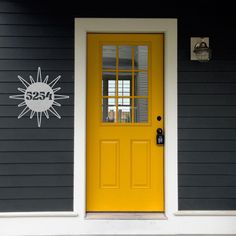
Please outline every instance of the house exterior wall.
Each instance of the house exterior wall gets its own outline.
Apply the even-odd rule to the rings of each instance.
[[[85,10],[66,8],[64,12],[60,6],[58,12],[53,12],[53,5],[48,4],[43,8],[25,1],[1,1],[0,25],[1,93],[1,154],[0,158],[2,173],[0,204],[1,211],[20,211],[71,210],[73,206],[72,200],[73,170],[73,118],[74,44],[74,16],[92,16],[90,12]],[[234,89],[235,81],[235,51],[233,41],[235,34],[231,27],[232,23],[228,18],[223,20],[215,17],[203,16],[196,21],[195,15],[191,16],[187,9],[182,9],[181,13],[168,11],[164,8],[162,14],[155,13],[155,17],[166,15],[179,18],[178,25],[178,88],[179,160],[179,209],[186,210],[236,210],[236,196],[235,173],[236,169],[235,152],[235,109],[236,97]],[[29,74],[36,75],[37,66],[41,66],[43,76],[49,74],[51,79],[62,74],[60,85],[63,93],[70,95],[70,99],[62,102],[63,107],[58,108],[63,118],[59,121],[55,116],[42,123],[42,128],[36,128],[35,119],[30,120],[25,117],[18,120],[16,118],[22,109],[17,108],[18,101],[9,99],[9,95],[17,94],[17,88],[21,83],[16,76],[21,75],[25,79]],[[189,58],[190,36],[210,36],[210,44],[213,49],[213,59],[207,63],[190,62]],[[230,41],[225,41],[225,30],[230,34]],[[110,15],[104,11],[95,16]],[[46,177],[48,184],[41,184]]]
[[[233,23],[229,17],[223,19],[217,16],[204,16],[198,20],[194,15],[188,19],[188,17],[179,20],[178,83],[178,157],[179,187],[179,209],[184,210],[236,210],[235,194],[236,188],[235,186],[236,182],[235,176],[236,170],[235,157],[235,104],[236,100],[235,87],[235,48],[233,47],[235,39],[235,31],[231,27]],[[209,36],[212,49],[212,60],[207,63],[192,62],[189,60],[190,36]],[[225,35],[228,35],[227,41]]]
[[[235,85],[236,51],[234,44],[236,33],[232,20],[229,16],[223,19],[213,15],[204,15],[196,20],[196,13],[192,15],[187,8],[178,9],[163,7],[162,11],[151,11],[144,14],[141,10],[132,15],[127,11],[112,14],[104,10],[100,12],[65,6],[61,3],[55,12],[54,4],[45,3],[43,7],[40,3],[34,3],[26,1],[0,1],[0,177],[0,212],[42,212],[73,211],[73,152],[74,90],[74,17],[81,17],[169,17],[178,18],[178,162],[179,210],[236,210],[236,160],[235,156],[236,146],[236,115],[235,111],[236,99]],[[18,94],[17,88],[22,85],[17,77],[19,75],[26,79],[29,74],[36,76],[38,66],[41,67],[43,76],[49,75],[51,80],[61,74],[62,78],[58,84],[62,88],[60,93],[70,95],[69,99],[61,101],[62,107],[57,108],[63,119],[58,119],[52,115],[48,121],[44,116],[41,129],[37,127],[35,116],[31,121],[28,116],[17,119],[21,109],[17,107],[19,101],[10,99],[9,95]],[[210,37],[210,44],[213,50],[213,58],[209,63],[190,62],[190,36],[205,36]],[[186,229],[196,227],[197,221],[191,218],[180,217],[174,224],[173,232],[165,228],[162,232],[167,233],[177,232],[178,225],[181,221],[188,225]],[[205,227],[218,222],[224,222],[228,226],[226,233],[232,233],[232,228],[227,218],[221,217],[214,220],[206,218]],[[76,232],[74,219],[67,218],[67,224]],[[143,227],[143,232],[150,223],[141,223]],[[132,223],[125,223],[126,227],[132,227]],[[109,229],[105,227],[103,232],[109,233]],[[88,223],[83,232],[89,229]],[[60,218],[57,222],[65,222]],[[115,228],[120,226],[112,223]],[[3,218],[2,223],[7,221]]]
[[[0,127],[1,131],[0,144],[0,212],[54,211],[67,211],[73,209],[73,107],[74,100],[73,95],[74,91],[73,58],[73,20],[68,21],[43,13],[37,13],[38,9],[30,8],[20,2],[0,1]],[[9,95],[22,94],[17,88],[25,88],[17,76],[19,75],[29,82],[29,74],[36,80],[37,68],[41,67],[43,80],[49,74],[49,82],[58,76],[63,76],[55,87],[62,87],[58,94],[66,94],[71,98],[59,101],[63,106],[55,108],[63,119],[59,119],[51,113],[48,120],[43,114],[41,127],[38,129],[36,116],[29,120],[30,111],[20,119],[16,119],[23,109],[16,106],[23,100],[10,99]]]

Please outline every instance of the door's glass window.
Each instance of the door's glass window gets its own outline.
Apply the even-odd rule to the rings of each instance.
[[[121,123],[131,123],[132,115],[132,99],[130,98],[118,98],[118,122]]]
[[[102,56],[103,58],[103,69],[115,69],[116,67],[116,46],[109,45],[107,46],[103,46]]]
[[[148,47],[146,46],[137,46],[135,47],[134,48],[134,65],[135,69],[146,70],[147,70],[148,66]]]
[[[148,65],[148,46],[146,45],[139,46],[125,45],[104,45],[102,48],[102,97],[102,121],[105,123],[148,123],[148,114],[149,106],[148,102],[149,98]]]
[[[135,72],[134,75],[134,96],[148,96],[148,73],[146,72]]]
[[[116,73],[114,72],[103,72],[102,77],[102,95],[105,96],[115,96],[116,94]]]
[[[116,122],[116,99],[114,98],[103,98],[102,101],[102,115],[103,119],[102,117],[103,122],[109,123],[113,123]]]
[[[133,53],[132,51],[133,47],[131,46],[119,46],[119,62],[118,69],[121,70],[132,70],[132,53]]]
[[[127,72],[125,73],[124,74],[123,72],[118,74],[118,94],[119,98],[121,96],[132,96],[131,91],[132,77],[132,73]]]
[[[148,122],[148,100],[146,99],[141,99],[137,98],[135,99],[134,100],[134,122],[137,123],[144,123]]]

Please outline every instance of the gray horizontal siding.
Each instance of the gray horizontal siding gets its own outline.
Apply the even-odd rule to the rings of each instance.
[[[218,186],[223,187],[225,186],[230,187],[236,187],[236,176],[228,175],[207,175],[209,174],[201,175],[196,175],[192,174],[188,175],[189,174],[183,175],[184,174],[179,174],[179,186],[181,187],[185,187],[185,186],[189,187],[194,186],[199,186],[206,187],[204,186],[213,187],[211,186],[220,187]]]
[[[73,18],[53,14],[39,13],[40,8],[26,1],[0,1],[0,212],[35,211],[73,211],[73,154],[74,92],[74,39]],[[59,75],[63,76],[56,85],[62,89],[57,94],[69,95],[70,99],[58,100],[62,107],[55,107],[62,118],[58,119],[52,113],[49,120],[43,115],[41,128],[37,127],[37,118],[29,119],[29,113],[19,120],[17,117],[23,109],[17,107],[21,100],[8,99],[10,95],[19,94],[18,87],[24,87],[17,77],[19,75],[29,81],[29,74],[36,78],[38,65],[41,67],[43,78],[49,74],[49,82]]]
[[[20,49],[25,48],[29,48],[36,49],[41,48],[46,49],[44,48],[50,49],[50,50],[55,48],[59,49],[63,49],[67,48],[69,49],[73,49],[73,44],[74,40],[73,37],[61,37],[57,36],[51,37],[41,37],[33,36],[29,37],[25,36],[6,36],[4,37],[0,37],[0,44],[1,48],[18,48]]]
[[[236,175],[236,164],[234,163],[179,163],[179,174],[188,175],[188,174],[197,175],[229,175],[227,176],[233,175],[231,176]]]
[[[1,1],[0,4],[0,13],[31,13],[36,11],[35,8],[29,7],[29,4],[28,6],[26,1],[25,4],[22,0],[22,3],[15,1]]]
[[[14,140],[72,140],[73,138],[73,132],[72,128],[65,129],[61,130],[60,128],[56,129],[53,129],[48,132],[47,131],[48,130],[44,128],[38,129],[33,128],[31,129],[5,129],[1,130],[0,140],[9,140],[7,141]],[[48,135],[45,135],[46,133],[46,131]]]
[[[8,141],[10,140],[5,141],[1,140],[0,145],[0,152],[5,152],[10,151],[17,152],[26,151],[24,152],[31,151],[73,151],[73,142],[70,140],[52,140],[54,141],[48,140],[33,140],[35,141],[29,140],[24,140]]]
[[[25,164],[27,163],[18,164],[14,163],[10,164],[4,163],[6,164],[1,163],[0,170],[0,175],[3,176],[9,175],[16,176],[14,175],[23,176],[31,175],[29,176],[40,175],[59,175],[57,174],[63,175],[67,175],[72,173],[73,171],[73,164],[69,163],[37,163],[31,164],[33,163]]]
[[[2,212],[32,212],[32,208],[35,211],[67,211],[68,209],[72,209],[73,205],[73,199],[63,198],[57,198],[59,199],[53,198],[55,199],[14,199],[12,200],[8,199],[0,200],[0,208]]]
[[[186,94],[189,92],[187,91],[186,90],[185,94],[181,94],[181,96],[179,98],[179,104],[183,105],[182,106],[186,105],[195,106],[201,105],[202,106],[235,106],[236,104],[236,94]]]
[[[214,151],[202,151],[196,150],[198,151],[179,151],[179,164],[182,163],[194,163],[198,164],[199,163],[224,163],[222,164],[231,163],[236,163],[236,152],[232,151],[234,152],[225,151],[221,152],[213,150]]]
[[[181,83],[185,82],[186,83],[225,83],[223,84],[230,83],[236,83],[236,72],[232,71],[221,71],[223,72],[216,71],[218,72],[210,71],[202,71],[204,72],[198,71],[191,72],[187,71],[183,71],[185,72],[179,72],[178,74],[181,79]]]
[[[179,163],[178,167],[179,175],[179,209],[184,210],[236,210],[236,203],[235,192],[236,188],[236,154],[236,128],[236,117],[235,108],[236,100],[234,75],[235,77],[235,72],[230,72],[229,68],[217,68],[228,72],[216,72],[216,69],[208,68],[201,68],[202,72],[194,72],[194,68],[190,73],[188,67],[186,72],[181,71],[179,74],[179,104],[178,108],[179,140],[178,144],[179,152]],[[205,67],[209,66],[211,62],[207,65],[202,65]]]
[[[196,197],[202,199],[219,199],[224,198],[222,199],[229,198],[230,195],[232,199],[236,199],[236,187],[226,187],[228,186],[222,187],[213,187],[215,186],[208,187],[210,186],[205,187],[201,187],[197,186],[198,187],[193,186],[195,187],[179,187],[179,197],[182,198],[195,199]]]
[[[29,36],[29,37],[33,36],[50,37],[54,36],[67,37],[72,37],[73,35],[73,28],[72,26],[68,27],[69,26],[41,25],[30,25],[30,21],[28,25],[0,25],[0,36],[4,37],[7,36]]]
[[[179,140],[236,140],[236,130],[234,129],[179,129]]]
[[[229,106],[222,105],[220,106],[214,106],[206,105],[208,106],[199,105],[195,106],[191,105],[180,106],[179,109],[179,114],[178,112],[179,117],[223,117],[221,118],[228,117],[236,117],[236,112],[235,105]]]
[[[48,187],[52,187],[54,188],[58,186],[60,187],[63,186],[68,186],[72,187],[73,185],[73,176],[71,175],[64,175],[60,174],[60,175],[33,175],[27,176],[29,175],[21,176],[0,176],[0,188],[3,187],[44,187],[44,186]]]
[[[56,60],[60,60],[73,59],[73,49],[69,49],[51,48],[50,50],[42,48],[36,48],[38,49],[30,48],[0,48],[0,60],[11,59],[15,60],[18,59],[23,60],[21,59],[35,60],[39,59],[39,60],[47,58],[47,60],[51,59]]]
[[[227,84],[221,83],[183,83],[179,83],[179,87],[178,85],[180,95],[181,94],[233,94],[231,95],[236,94],[236,83]]]
[[[60,199],[65,198],[70,199],[73,193],[73,187],[60,187],[58,186],[54,188],[42,187],[27,187],[29,188],[21,187],[17,187],[13,188],[7,187],[2,187],[0,193],[0,200],[9,199],[9,200],[20,199],[51,199],[58,198]]]
[[[216,199],[210,198],[212,199],[202,199],[198,198],[192,199],[185,199],[187,198],[182,199],[180,198],[179,208],[183,210],[190,210],[188,209],[195,210],[229,210],[236,209],[236,199],[222,198]]]
[[[227,71],[232,72],[236,72],[236,60],[213,60],[209,63],[198,63],[187,60],[180,60],[179,63],[179,72],[186,72],[184,71],[191,72],[225,72]]]
[[[17,117],[2,117],[0,121],[0,128],[6,129],[7,128],[15,128],[24,129],[24,128],[28,129],[35,128],[36,125],[35,124],[37,121],[35,116],[33,119],[29,119],[29,118],[25,116],[18,120]],[[42,127],[45,128],[51,129],[52,128],[62,128],[60,129],[69,128],[73,128],[73,121],[74,123],[73,117],[63,117],[62,119],[58,119],[58,118],[54,116],[50,116],[50,119],[48,120],[45,119],[45,117],[43,117],[42,122]],[[52,132],[49,130],[46,132],[45,133],[46,136],[47,132]],[[17,109],[13,107],[12,107],[12,109]]]
[[[21,25],[40,25],[38,26],[46,25],[46,26],[50,25],[57,26],[55,25],[63,26],[67,26],[71,27],[71,18],[67,18],[65,17],[61,18],[44,14],[37,13],[37,15],[32,13],[32,8],[30,13],[25,12],[27,13],[24,14],[20,13],[13,13],[9,14],[9,12],[1,12],[0,19],[0,24],[4,24]]]
[[[223,36],[225,31],[232,26],[230,21],[220,23],[209,20],[205,25],[193,19],[188,19],[189,25],[186,19],[179,23],[179,45],[178,78],[178,155],[179,210],[236,210],[236,101],[236,50],[232,48],[236,34],[234,29],[230,34],[231,38],[227,43]],[[192,35],[208,35],[210,38],[210,44],[213,49],[212,60],[207,63],[202,63],[190,61],[188,48],[189,40]]]
[[[0,70],[5,71],[19,71],[24,70],[36,71],[38,66],[40,65],[42,70],[53,71],[57,71],[60,73],[66,71],[73,71],[74,67],[73,64],[73,60],[69,59],[61,60],[57,60],[53,59],[49,60],[46,57],[45,59],[27,60],[12,60],[14,59],[8,60],[1,60],[0,66]]]
[[[4,83],[2,82],[9,83],[13,83],[20,82],[17,80],[17,76],[20,75],[21,77],[26,79],[29,78],[29,75],[32,75],[35,79],[37,75],[36,68],[32,69],[34,70],[25,70],[27,71],[19,70],[21,71],[4,70],[0,71],[0,83]],[[45,77],[46,75],[50,75],[49,79],[53,79],[57,77],[59,75],[63,76],[62,77],[60,80],[58,84],[59,86],[64,83],[67,82],[67,83],[75,81],[74,80],[74,75],[73,71],[60,71],[61,72],[55,71],[48,71],[42,68],[43,70],[43,75],[41,76]],[[63,72],[63,74],[61,73]],[[73,102],[73,99],[72,100]]]
[[[202,129],[200,128],[213,129],[235,129],[236,127],[236,118],[228,117],[223,117],[225,118],[219,117],[214,118],[210,117],[211,118],[206,117],[202,118],[203,117],[186,117],[188,118],[182,117],[184,118],[179,118],[178,124],[181,129],[193,128]]]
[[[17,117],[22,109],[18,108],[19,109],[13,109],[13,106],[15,107],[16,105],[6,106],[2,105],[0,105],[0,117]],[[73,117],[74,113],[74,107],[71,105],[67,105],[67,106],[62,103],[62,107],[58,107],[57,109],[61,116],[64,117]],[[29,113],[24,116],[29,117],[30,115],[30,113]],[[19,104],[19,102],[14,102],[17,104]],[[9,101],[9,96],[8,99]]]
[[[16,153],[12,151],[10,152],[2,152],[0,156],[0,164],[15,164],[13,163],[20,164],[24,164],[24,163],[28,164],[33,163],[31,164],[46,163],[73,163],[73,151],[49,151],[51,152],[45,151],[36,151],[18,152]]]
[[[179,151],[220,151],[222,152],[227,151],[236,151],[236,139],[235,141],[229,140],[188,140],[182,141],[184,140],[180,140],[179,143]]]

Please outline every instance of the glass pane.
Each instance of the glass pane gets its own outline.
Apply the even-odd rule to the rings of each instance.
[[[144,123],[148,122],[148,100],[146,99],[136,99],[138,98],[134,99],[134,123]]]
[[[116,122],[116,102],[115,98],[103,98],[102,103],[103,101],[102,108],[102,121],[108,123],[106,122],[110,122],[112,123]]]
[[[103,60],[103,69],[116,69],[116,46],[115,46],[106,45],[102,47],[102,48],[103,53],[102,51],[103,56],[102,54]]]
[[[145,70],[148,68],[148,46],[135,46],[134,49],[134,61],[135,69],[139,69],[140,71],[140,69]]]
[[[147,72],[136,72],[134,75],[134,95],[137,96],[148,96],[148,76]]]
[[[118,122],[121,123],[131,123],[132,117],[132,99],[130,98],[118,98]]]
[[[103,72],[102,79],[102,92],[103,96],[115,96],[116,94],[116,73],[114,72]]]
[[[132,83],[132,73],[130,72],[126,72],[128,73],[119,73],[118,78],[118,96],[130,96],[132,95],[131,90],[132,86],[131,81]]]
[[[123,69],[127,69],[131,70],[132,68],[132,48],[134,47],[130,46],[119,46],[119,70]]]

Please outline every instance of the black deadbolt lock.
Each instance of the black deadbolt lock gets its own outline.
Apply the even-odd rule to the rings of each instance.
[[[156,142],[158,144],[164,144],[164,137],[163,130],[160,128],[157,129]]]

